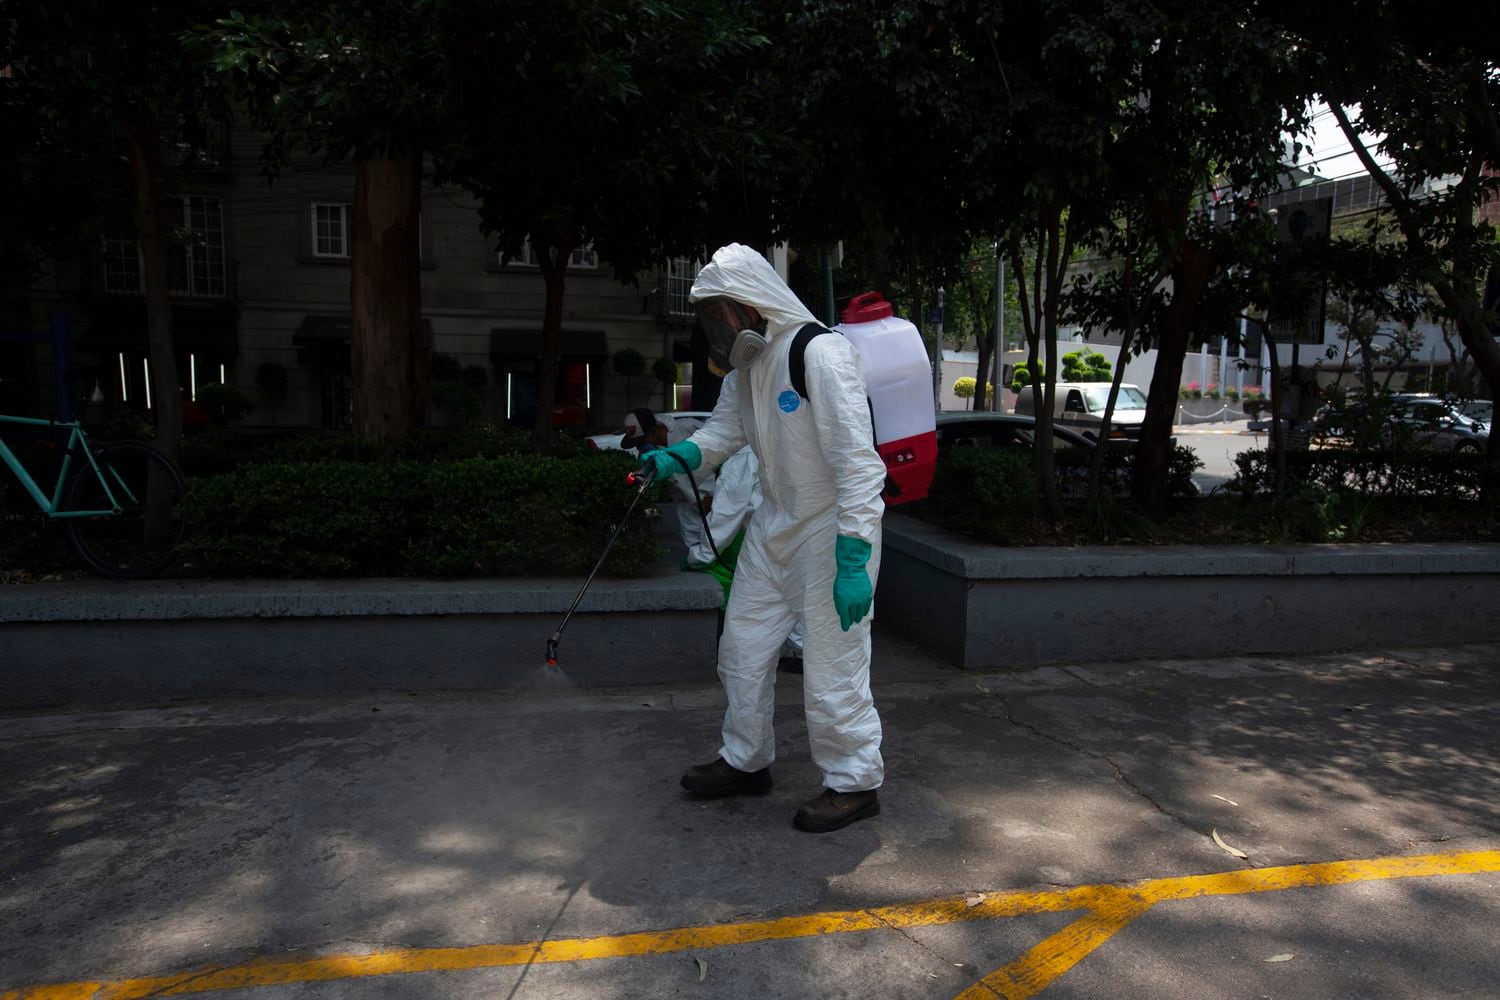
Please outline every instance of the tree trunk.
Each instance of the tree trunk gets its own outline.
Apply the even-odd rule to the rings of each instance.
[[[533,432],[533,449],[538,455],[546,452],[554,430],[553,422],[556,405],[556,391],[558,375],[562,312],[566,272],[574,247],[572,239],[562,239],[557,246],[535,248],[545,286],[545,301],[542,330],[542,350],[537,397],[538,407]]]
[[[419,150],[396,147],[387,155],[356,160],[355,197],[351,230],[351,356],[354,430],[362,436],[389,442],[401,439],[425,421],[427,396],[427,347],[421,312],[419,213],[422,158]]]
[[[182,432],[182,391],[176,364],[168,272],[159,127],[154,113],[146,112],[120,122],[129,148],[133,184],[132,211],[143,268],[142,275],[147,321],[152,401],[156,419],[155,446],[176,461],[179,456]]]
[[[923,296],[919,269],[913,252],[907,263],[908,287],[912,302],[912,322],[917,328],[920,336],[926,341],[925,320],[923,313]],[[935,387],[934,405],[935,411],[941,409],[941,396]],[[934,378],[939,370],[935,361],[931,361]]]
[[[1057,488],[1053,431],[1058,362],[1056,337],[1061,292],[1071,247],[1061,247],[1061,210],[1055,206],[1048,206],[1042,210],[1040,231],[1044,244],[1046,259],[1044,297],[1042,302],[1040,335],[1043,339],[1045,378],[1042,405],[1037,414],[1037,428],[1035,446],[1039,459],[1038,469],[1047,519],[1055,530],[1061,521],[1061,506]],[[1043,247],[1038,246],[1038,259],[1042,257]]]
[[[1177,406],[1178,388],[1190,339],[1194,315],[1210,276],[1213,262],[1211,251],[1201,245],[1185,242],[1172,273],[1173,293],[1157,343],[1158,356],[1151,383],[1133,474],[1132,490],[1137,503],[1149,517],[1160,517],[1166,510],[1171,452],[1171,433]]]
[[[989,408],[990,368],[995,346],[995,328],[988,318],[991,313],[979,293],[972,275],[964,275],[963,282],[975,321],[977,354],[976,389],[973,399],[973,409],[980,412]]]

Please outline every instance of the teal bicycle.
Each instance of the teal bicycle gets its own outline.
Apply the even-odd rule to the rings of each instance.
[[[170,563],[185,531],[183,478],[175,464],[158,450],[137,442],[94,445],[79,423],[0,415],[0,427],[6,425],[66,432],[68,436],[55,486],[50,496],[44,492],[16,454],[0,436],[0,459],[16,476],[46,519],[64,522],[72,548],[86,565],[101,576],[123,579],[139,579],[156,575]]]

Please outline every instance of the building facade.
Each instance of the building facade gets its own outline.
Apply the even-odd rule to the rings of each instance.
[[[227,131],[222,150],[178,172],[167,210],[174,235],[169,271],[179,378],[187,399],[214,382],[232,385],[254,405],[242,424],[270,428],[340,428],[350,426],[350,229],[354,191],[353,165],[304,159],[290,164],[268,182],[259,159],[262,138],[248,129]],[[495,242],[481,231],[476,207],[467,193],[424,184],[420,201],[422,315],[429,348],[484,374],[483,419],[529,427],[535,416],[545,291],[532,249],[504,263]],[[687,408],[704,400],[693,400],[693,362],[687,293],[697,266],[679,258],[625,285],[587,247],[574,252],[566,278],[555,425],[613,427],[630,407]],[[119,230],[10,302],[0,329],[46,332],[62,323],[72,344],[71,381],[78,395],[107,410],[151,408],[141,262],[133,233]],[[0,346],[0,394],[9,412],[51,412],[53,401],[52,353],[42,338],[30,344],[13,337]],[[613,373],[610,359],[622,349],[634,349],[649,363],[666,357],[679,365],[676,385],[648,375],[625,379]]]

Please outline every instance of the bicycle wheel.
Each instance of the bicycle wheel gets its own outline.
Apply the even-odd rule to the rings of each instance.
[[[184,533],[183,480],[175,465],[157,450],[139,443],[121,443],[105,447],[95,455],[101,473],[122,509],[120,514],[67,519],[69,539],[80,558],[94,571],[109,578],[138,579],[153,576],[169,564]],[[99,477],[86,462],[72,476],[67,492],[67,510],[106,510],[113,507]]]

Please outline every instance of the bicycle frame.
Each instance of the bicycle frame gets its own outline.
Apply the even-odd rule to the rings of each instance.
[[[14,416],[0,415],[0,424],[7,424],[65,430],[71,432],[51,499],[45,494],[4,440],[0,437],[0,460],[9,468],[46,516],[55,519],[120,515],[123,506],[95,460],[87,436],[78,422],[66,422]],[[73,467],[74,457],[79,454],[83,455],[104,489],[106,496],[112,505],[110,509],[88,510],[62,510],[62,495]],[[128,502],[138,502],[116,472],[115,483]]]

